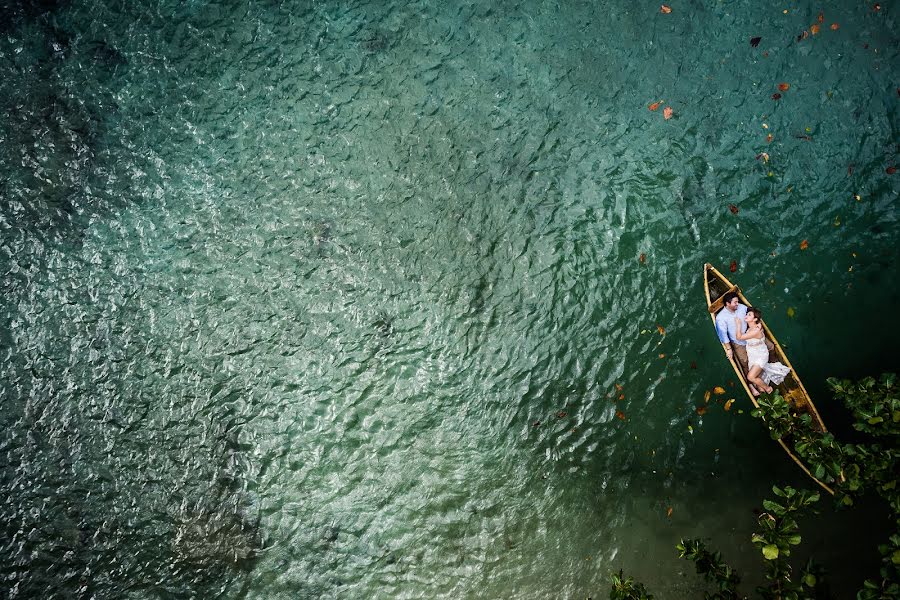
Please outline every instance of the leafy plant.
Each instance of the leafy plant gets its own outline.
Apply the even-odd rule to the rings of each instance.
[[[703,576],[706,581],[717,584],[718,591],[712,594],[708,593],[704,595],[705,600],[735,600],[739,598],[736,588],[740,581],[739,575],[729,566],[725,563],[720,552],[710,552],[699,538],[686,540],[682,539],[676,547],[680,557],[694,562],[697,573]]]
[[[900,436],[900,396],[896,380],[896,374],[884,374],[877,380],[869,376],[857,382],[830,378],[826,381],[837,399],[841,400],[854,414],[854,429],[876,436],[884,436],[895,437]]]
[[[787,435],[793,430],[795,425],[794,420],[791,415],[791,408],[789,404],[781,395],[777,390],[774,394],[767,396],[761,396],[756,400],[759,407],[750,412],[754,417],[761,418],[765,421],[770,431],[770,436],[776,440],[781,439]]]
[[[612,574],[613,585],[609,596],[610,600],[652,600],[653,596],[647,592],[643,584],[634,582],[633,577],[625,577],[621,569],[618,574]]]

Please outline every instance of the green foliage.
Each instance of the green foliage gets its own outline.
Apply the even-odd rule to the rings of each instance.
[[[761,597],[766,599],[815,598],[815,590],[822,578],[816,576],[813,565],[808,565],[798,578],[793,579],[793,570],[788,561],[793,547],[801,543],[801,537],[796,519],[810,511],[820,497],[818,493],[795,489],[789,486],[781,489],[774,485],[772,489],[778,500],[766,500],[762,503],[766,511],[759,516],[760,530],[751,536],[751,541],[760,551],[766,563],[766,575],[769,585],[757,589]]]
[[[880,570],[881,582],[866,580],[863,589],[857,594],[857,600],[879,600],[900,598],[900,535],[894,534],[889,539],[889,543],[878,546],[882,557],[882,565]]]
[[[739,575],[729,566],[725,563],[720,552],[710,552],[699,538],[686,540],[682,539],[676,547],[680,557],[694,562],[697,573],[703,576],[706,581],[716,584],[718,590],[713,594],[708,593],[704,595],[705,600],[735,600],[739,598],[736,588],[740,581]]]
[[[612,574],[613,585],[609,597],[610,600],[652,600],[653,596],[647,592],[643,584],[634,582],[633,578],[624,576],[621,569],[618,574]]]
[[[754,409],[751,413],[754,417],[761,418],[765,421],[769,429],[771,438],[775,440],[781,439],[786,436],[793,430],[795,425],[794,420],[791,415],[791,408],[789,404],[781,395],[777,390],[774,394],[757,398],[758,409]]]
[[[857,382],[829,378],[827,382],[835,397],[843,402],[853,413],[855,429],[875,436],[900,437],[900,398],[895,374],[883,374],[879,380],[869,377]]]
[[[853,412],[855,429],[873,437],[870,443],[842,444],[830,434],[819,431],[809,414],[792,414],[793,406],[778,393],[758,399],[759,408],[751,413],[756,417],[763,418],[772,438],[789,444],[818,480],[833,484],[838,505],[852,505],[855,497],[872,490],[886,500],[900,530],[900,403],[895,375],[887,374],[876,380],[870,377],[854,383],[847,380],[828,379],[828,383],[835,395]],[[796,574],[788,562],[793,548],[801,542],[797,519],[812,508],[819,499],[818,493],[775,486],[773,490],[776,498],[763,501],[764,512],[758,518],[760,529],[750,537],[758,549],[766,566],[767,586],[757,588],[758,595],[765,600],[813,600],[824,597],[823,572],[812,561]],[[735,600],[739,597],[736,588],[741,578],[722,560],[720,553],[709,551],[700,540],[682,540],[677,547],[680,557],[693,561],[698,574],[717,586],[717,592],[705,594],[705,600]],[[886,544],[879,546],[882,557],[880,580],[866,580],[856,600],[900,600],[900,533],[894,533]],[[650,597],[644,588],[629,578],[623,579],[620,571],[609,597],[614,600],[639,600]]]

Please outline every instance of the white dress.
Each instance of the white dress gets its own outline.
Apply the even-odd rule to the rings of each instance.
[[[760,338],[748,339],[746,347],[748,359],[748,368],[755,366],[761,367],[762,371],[760,377],[765,383],[778,385],[782,383],[785,377],[791,370],[780,362],[769,363],[769,352],[764,339]]]

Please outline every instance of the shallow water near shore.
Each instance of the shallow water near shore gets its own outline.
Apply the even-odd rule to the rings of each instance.
[[[775,5],[677,5],[666,15],[655,4],[363,2],[175,3],[33,2],[12,5],[0,30],[0,380],[1,573],[13,598],[605,598],[611,571],[626,570],[662,598],[695,598],[706,588],[673,549],[680,537],[706,537],[744,574],[749,594],[760,561],[748,540],[763,498],[773,483],[813,487],[751,416],[712,331],[703,296],[702,264],[709,261],[731,276],[765,315],[832,430],[847,433],[846,414],[832,403],[823,380],[896,370],[897,324],[884,314],[898,299],[897,153],[897,22],[890,8]],[[828,567],[835,597],[850,597],[874,568],[887,523],[879,503],[836,514],[826,502],[803,526],[809,551]],[[714,385],[726,388],[701,416],[696,410]],[[822,10],[821,33],[797,41]]]

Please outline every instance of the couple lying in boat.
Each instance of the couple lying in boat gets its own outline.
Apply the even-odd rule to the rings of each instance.
[[[735,291],[724,294],[724,308],[718,312],[715,319],[717,334],[729,359],[735,358],[750,384],[750,389],[754,396],[758,396],[761,392],[772,393],[773,389],[770,384],[780,384],[791,370],[780,362],[769,362],[769,351],[775,348],[773,343],[765,337],[761,319],[762,315],[759,309],[742,305]]]

